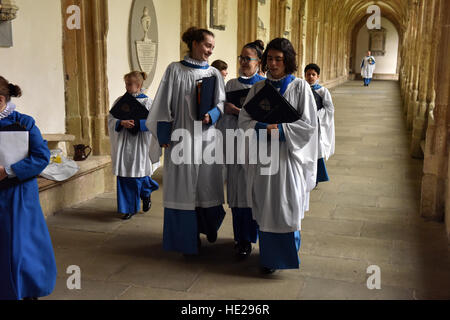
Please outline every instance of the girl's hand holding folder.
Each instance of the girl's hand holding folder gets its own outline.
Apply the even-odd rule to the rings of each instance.
[[[5,168],[2,166],[0,166],[0,181],[5,180],[3,179],[7,178],[7,174]]]
[[[278,125],[276,124],[271,124],[267,125],[267,130],[269,135],[271,135],[272,130],[277,130],[278,132]]]

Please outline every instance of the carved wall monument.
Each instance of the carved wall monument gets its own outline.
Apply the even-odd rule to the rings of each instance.
[[[258,16],[258,22],[257,35],[257,39],[258,39],[262,40],[265,44],[269,42],[268,41],[267,29],[265,26],[263,21]]]
[[[143,86],[146,90],[150,85],[154,77],[158,53],[158,35],[157,20],[154,6],[152,0],[135,0],[133,3],[130,19],[129,35],[130,45],[130,64],[132,70],[141,71],[146,73],[148,77]]]
[[[384,56],[386,52],[385,50],[386,38],[386,30],[385,28],[381,28],[380,30],[375,29],[371,30],[369,30],[369,49],[372,53],[372,55],[377,56]]]
[[[210,0],[210,27],[214,29],[225,30],[226,28],[226,24],[228,12],[228,1],[226,0]]]
[[[16,14],[19,8],[16,4],[14,0],[0,0],[0,21],[10,21],[16,18]]]
[[[0,47],[13,47],[12,34],[12,25],[11,21],[15,19],[17,15],[17,12],[19,9],[14,0],[0,0]]]

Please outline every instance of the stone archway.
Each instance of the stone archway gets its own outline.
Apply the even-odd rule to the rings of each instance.
[[[399,80],[399,72],[401,64],[401,56],[402,34],[399,23],[394,20],[392,16],[382,16],[382,21],[386,27],[386,21],[390,32],[395,32],[395,35],[390,39],[385,40],[388,41],[394,38],[395,44],[391,43],[391,45],[395,45],[395,59],[390,59],[389,63],[395,63],[395,68],[389,68],[393,71],[386,74],[382,74],[375,72],[374,77],[376,79],[395,80]],[[349,70],[351,70],[352,78],[359,79],[361,78],[359,65],[362,58],[361,44],[357,42],[362,39],[367,40],[364,36],[361,38],[361,33],[365,27],[367,19],[366,17],[357,22],[351,32],[351,52],[349,62]],[[368,47],[363,51],[368,51]]]

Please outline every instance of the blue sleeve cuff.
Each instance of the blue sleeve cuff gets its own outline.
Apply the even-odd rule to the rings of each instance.
[[[157,135],[160,146],[161,145],[170,143],[170,138],[172,126],[172,122],[158,122],[157,125]]]
[[[121,120],[117,120],[116,124],[115,129],[116,132],[120,132],[122,129],[123,128],[121,124]]]
[[[286,138],[282,124],[278,124],[279,133],[279,137],[280,141],[285,142],[286,140]]]
[[[140,122],[140,131],[143,132],[147,132],[149,131],[147,127],[146,126],[146,119],[139,120]]]
[[[214,108],[207,113],[210,115],[211,121],[211,125],[215,124],[219,119],[221,115],[221,112],[218,107],[216,107]]]
[[[257,122],[255,126],[255,130],[256,130],[257,137],[259,137],[259,131],[260,129],[264,130],[268,130],[267,129],[268,124],[267,123]]]

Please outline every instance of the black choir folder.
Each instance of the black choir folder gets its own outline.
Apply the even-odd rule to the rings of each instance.
[[[29,137],[28,130],[23,126],[19,123],[15,123],[10,125],[0,128],[0,165],[5,167],[13,164],[26,158],[29,153]],[[9,188],[17,185],[21,183],[17,177],[15,178],[6,178],[0,181],[0,190]],[[3,134],[7,134],[4,137]]]
[[[313,94],[316,102],[317,110],[318,111],[322,109],[323,108],[324,108],[323,104],[323,100],[321,96],[313,89],[312,90]]]
[[[248,114],[256,121],[271,124],[291,123],[297,121],[301,118],[301,115],[267,80],[264,86],[244,107]]]
[[[210,77],[206,77],[196,81],[197,106],[197,120],[202,121],[204,117],[209,111],[215,107],[214,102],[215,104],[215,98],[216,76],[212,76]]]
[[[137,99],[127,92],[120,99],[114,106],[110,111],[111,115],[120,120],[134,120],[135,124],[134,128],[127,129],[131,134],[136,135],[140,130],[140,120],[147,119],[149,112]]]
[[[233,104],[234,105],[238,108],[241,109],[245,102],[247,96],[250,90],[251,89],[241,89],[243,90],[239,90],[228,92],[226,94],[226,101]],[[236,117],[238,117],[238,115],[236,114],[232,114]]]
[[[226,98],[227,102],[231,103],[236,106],[236,107],[241,109],[245,102],[247,96],[250,90],[251,89],[241,89],[243,90],[239,90],[228,92],[226,94]]]

